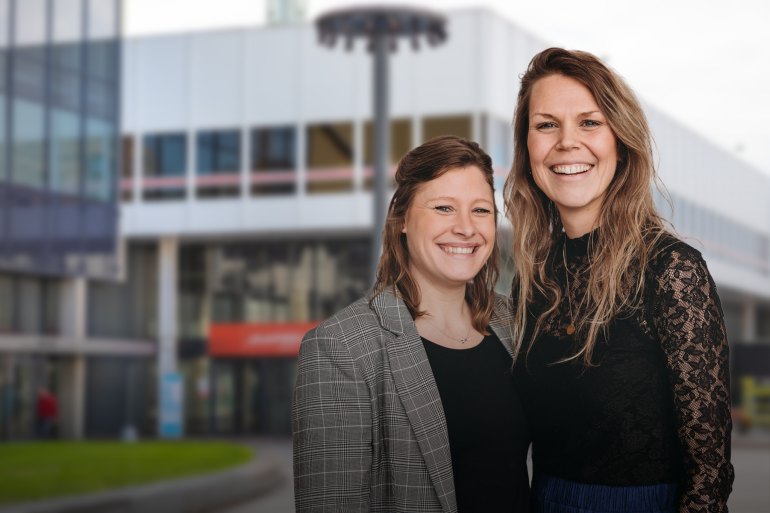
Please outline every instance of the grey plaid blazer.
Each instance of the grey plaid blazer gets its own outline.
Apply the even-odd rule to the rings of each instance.
[[[386,290],[375,299],[370,310],[368,295],[339,312],[305,335],[299,353],[297,381],[292,406],[293,464],[296,511],[393,512],[456,512],[457,508],[446,422],[439,394],[426,353],[415,325],[403,301],[395,297],[391,290]],[[504,323],[511,319],[505,298],[497,295],[496,311],[500,318],[493,316],[490,326],[513,357],[509,327]]]

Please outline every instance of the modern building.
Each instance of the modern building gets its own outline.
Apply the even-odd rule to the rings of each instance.
[[[349,51],[320,47],[313,25],[294,24],[135,38],[125,41],[123,67],[123,145],[121,230],[125,240],[125,283],[92,285],[94,334],[126,339],[155,338],[160,341],[161,365],[184,373],[186,386],[186,429],[188,433],[287,433],[299,342],[305,330],[363,294],[371,284],[369,261],[372,215],[371,172],[371,61],[362,42]],[[658,144],[661,176],[673,201],[675,227],[703,252],[718,285],[732,342],[770,342],[770,179],[650,106],[647,110]],[[476,9],[450,12],[446,44],[422,52],[404,51],[393,54],[391,79],[392,163],[416,145],[435,136],[451,133],[479,141],[493,157],[501,187],[512,157],[510,126],[520,75],[533,55],[549,45],[489,11]],[[155,280],[160,284],[160,293],[152,293]]]
[[[0,439],[22,439],[34,436],[36,396],[40,387],[50,389],[59,400],[61,436],[79,437],[88,432],[97,433],[115,398],[124,393],[121,383],[115,383],[115,371],[131,367],[129,356],[141,359],[148,370],[155,352],[154,343],[113,340],[92,333],[95,321],[88,318],[89,289],[119,278],[117,177],[120,124],[121,51],[120,0],[0,0]]]

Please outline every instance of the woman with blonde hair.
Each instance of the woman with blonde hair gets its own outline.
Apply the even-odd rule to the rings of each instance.
[[[526,458],[530,440],[528,428],[510,372],[513,355],[505,298],[493,292],[498,279],[497,214],[491,158],[475,143],[453,136],[441,136],[410,151],[398,164],[396,175],[397,188],[390,204],[375,287],[365,296],[306,334],[300,349],[297,380],[292,409],[295,505],[297,511],[410,512],[529,511],[529,483]]]
[[[727,512],[726,502],[734,479],[730,456],[729,352],[718,292],[700,253],[675,237],[667,228],[653,201],[652,186],[657,181],[650,130],[638,100],[625,81],[590,53],[551,48],[535,56],[522,78],[514,122],[514,162],[503,192],[513,230],[512,254],[517,269],[512,284],[512,337],[519,350],[513,373],[533,432],[533,465],[532,498],[534,512]]]

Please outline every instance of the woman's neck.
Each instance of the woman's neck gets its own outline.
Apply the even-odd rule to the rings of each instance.
[[[560,218],[565,231],[568,238],[573,239],[579,238],[592,231],[598,227],[598,212],[594,212],[589,210],[585,210],[578,212],[571,212],[566,210],[564,212],[560,211]]]
[[[470,311],[465,300],[465,284],[449,283],[434,283],[413,270],[413,276],[420,290],[420,301],[418,311],[426,311],[431,322],[439,326],[450,326],[458,323],[466,326],[470,315]]]

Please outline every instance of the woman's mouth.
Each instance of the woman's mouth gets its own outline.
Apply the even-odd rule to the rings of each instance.
[[[473,254],[478,247],[477,245],[469,246],[457,246],[439,245],[444,252],[452,254]]]
[[[550,167],[551,171],[556,174],[563,175],[572,175],[583,174],[595,166],[591,164],[573,164],[571,165],[555,165]]]

